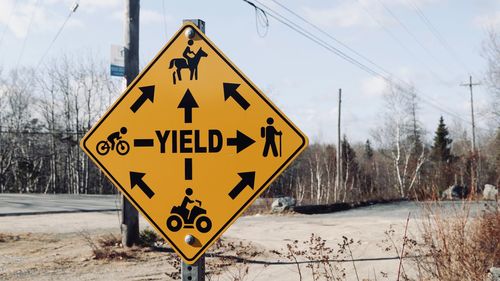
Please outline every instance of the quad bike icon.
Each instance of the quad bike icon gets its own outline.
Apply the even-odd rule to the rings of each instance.
[[[127,129],[123,126],[119,131],[111,133],[107,138],[107,140],[103,140],[97,143],[96,147],[97,153],[103,156],[109,153],[110,150],[114,150],[120,155],[125,155],[130,151],[130,146],[128,142],[122,139],[123,135],[127,134]]]
[[[212,224],[211,220],[206,216],[207,211],[201,207],[202,202],[198,200],[191,200],[188,196],[192,195],[193,192],[191,188],[186,188],[186,195],[181,205],[172,207],[171,213],[166,222],[167,227],[170,231],[175,232],[179,231],[182,228],[195,228],[202,233],[206,233],[211,230]],[[195,201],[199,205],[194,205],[190,211],[187,207],[187,203],[194,203]]]

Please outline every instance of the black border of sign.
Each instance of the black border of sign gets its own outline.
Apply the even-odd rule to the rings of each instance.
[[[213,243],[215,238],[219,236],[223,230],[229,227],[235,220],[266,187],[270,185],[270,181],[279,175],[290,162],[304,147],[307,143],[305,136],[264,96],[234,65],[230,62],[226,58],[198,29],[198,28],[190,23],[185,23],[173,38],[169,42],[157,55],[149,65],[140,74],[127,89],[125,93],[118,99],[99,121],[87,134],[82,141],[84,148],[93,159],[105,172],[121,190],[148,219],[164,237],[168,240],[169,244],[177,250],[185,260],[194,263],[205,251],[205,249]],[[168,237],[147,213],[133,198],[127,191],[102,164],[94,155],[85,143],[129,93],[156,62],[170,46],[183,32],[188,27],[193,28],[198,36],[229,66],[250,86],[255,93],[256,93],[299,135],[302,140],[302,144],[272,175],[262,186],[257,189],[254,193],[243,205],[213,236],[194,256],[192,259],[188,259],[182,252]]]

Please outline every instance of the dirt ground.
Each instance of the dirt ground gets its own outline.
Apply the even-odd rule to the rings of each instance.
[[[419,208],[415,203],[402,202],[396,204],[367,207],[339,213],[318,215],[257,215],[241,217],[223,236],[222,243],[210,250],[207,259],[208,280],[299,280],[299,270],[304,280],[312,280],[312,271],[306,262],[297,267],[294,257],[287,256],[287,243],[293,248],[295,240],[299,249],[306,249],[312,234],[325,240],[325,244],[319,251],[326,251],[332,247],[332,255],[339,259],[347,259],[347,262],[331,262],[331,271],[340,276],[346,274],[345,280],[358,280],[395,280],[399,264],[395,249],[385,250],[390,244],[401,245],[407,217],[410,213],[408,232],[412,235],[418,235]],[[108,259],[96,259],[92,247],[98,239],[110,234],[119,236],[119,214],[115,212],[104,212],[0,217],[0,280],[174,280],[179,267],[175,254],[167,250],[159,251],[146,247],[125,251],[118,247],[111,247],[123,255]],[[353,240],[351,245],[342,254],[338,254],[339,244],[343,244],[343,236]],[[311,250],[302,255],[295,255],[296,261],[306,261]],[[404,262],[405,269],[410,275],[413,269]],[[145,221],[140,220],[141,228],[150,228]],[[317,271],[324,269],[319,262]]]

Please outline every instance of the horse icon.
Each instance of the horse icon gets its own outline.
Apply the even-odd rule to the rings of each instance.
[[[170,231],[175,232],[179,231],[182,228],[192,228],[196,227],[197,230],[202,233],[207,233],[212,228],[212,223],[210,219],[206,216],[207,212],[205,209],[201,208],[201,201],[197,200],[192,200],[188,197],[194,192],[191,188],[186,188],[186,195],[181,205],[179,206],[173,206],[170,213],[171,213],[166,222],[167,227]],[[200,205],[195,205],[190,209],[188,209],[187,204],[196,202]]]
[[[175,58],[170,61],[169,69],[172,69],[175,65],[175,69],[173,73],[173,84],[175,85],[177,80],[176,75],[177,75],[179,81],[182,81],[181,70],[185,68],[190,69],[190,80],[193,80],[193,76],[196,81],[198,78],[198,65],[202,57],[206,57],[209,55],[200,47],[196,53],[192,52],[189,46],[187,46],[182,58]],[[189,40],[188,44],[192,46],[192,40]],[[189,55],[192,54],[192,56]]]

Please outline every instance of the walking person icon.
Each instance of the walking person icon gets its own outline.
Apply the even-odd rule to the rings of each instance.
[[[269,153],[269,149],[271,149],[274,157],[278,157],[278,154],[281,158],[281,139],[282,133],[281,131],[277,131],[275,127],[274,126],[273,127],[274,119],[270,117],[268,118],[267,119],[267,124],[269,124],[265,127],[261,127],[261,137],[265,139],[265,143],[263,153],[263,157],[267,157]],[[279,155],[276,143],[276,136],[280,137],[279,138]]]

